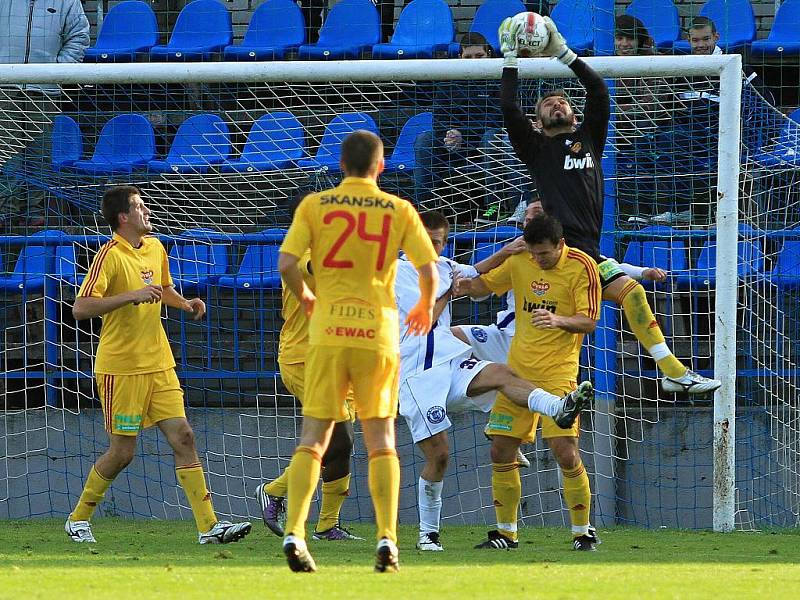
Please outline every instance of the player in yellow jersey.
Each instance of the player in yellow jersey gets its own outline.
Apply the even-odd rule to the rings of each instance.
[[[151,236],[150,211],[135,186],[119,186],[107,190],[102,200],[102,213],[114,235],[97,253],[77,295],[72,313],[77,321],[102,316],[103,322],[95,362],[97,384],[110,446],[91,469],[81,496],[65,524],[66,533],[76,542],[95,542],[89,521],[112,481],[133,459],[139,430],[157,424],[173,450],[177,479],[187,496],[197,525],[200,544],[234,542],[249,534],[251,523],[231,523],[217,519],[194,442],[194,434],[185,416],[183,394],[175,372],[175,361],[161,321],[162,304],[194,314],[196,320],[206,313],[205,303],[199,297],[188,300],[174,289],[166,252],[159,239]]]
[[[350,463],[354,438],[352,419],[349,415],[346,419],[336,422],[328,448],[322,457],[322,495],[318,522],[312,539],[333,541],[364,540],[340,525],[339,516],[343,501],[349,493],[350,475]],[[304,383],[305,364],[308,347],[308,319],[297,298],[283,284],[282,291],[282,316],[284,323],[280,331],[278,361],[281,377],[286,388],[302,404],[305,396]],[[284,469],[280,476],[268,483],[263,483],[256,488],[255,496],[260,505],[264,524],[278,536],[284,536],[285,502],[288,486],[288,469]],[[298,266],[306,284],[313,293],[316,287],[311,269],[311,256],[308,250],[300,259]]]
[[[419,271],[420,299],[409,313],[406,321],[412,334],[425,334],[430,330],[438,277],[435,265],[437,255],[413,205],[378,188],[376,179],[383,169],[383,143],[371,132],[356,131],[342,141],[340,162],[345,178],[338,187],[307,196],[299,206],[280,251],[278,266],[286,286],[299,300],[310,320],[301,439],[290,463],[286,531],[283,548],[291,570],[309,572],[317,569],[305,543],[305,525],[311,499],[319,477],[321,458],[327,448],[335,422],[347,418],[346,393],[352,387],[354,408],[361,422],[369,458],[368,484],[375,511],[378,541],[375,568],[377,572],[398,571],[396,527],[399,497],[400,469],[395,447],[394,426],[398,400],[399,326],[394,287],[398,253],[401,248]],[[317,292],[310,291],[297,265],[309,247]]]
[[[516,305],[516,331],[509,350],[508,364],[520,377],[536,381],[543,389],[560,396],[575,388],[579,365],[579,355],[584,334],[594,332],[598,318],[601,299],[600,275],[596,264],[585,252],[565,246],[562,226],[555,218],[542,214],[531,219],[522,233],[528,251],[510,256],[502,265],[477,278],[463,281],[458,289],[474,297],[484,296],[491,292],[499,295],[513,289]],[[485,431],[491,436],[492,482],[497,529],[489,532],[488,540],[475,547],[505,549],[518,547],[517,516],[521,493],[521,484],[516,456],[521,443],[533,441],[540,416],[515,405],[499,393]],[[568,429],[560,429],[550,417],[542,416],[542,435],[550,447],[564,474],[564,496],[571,515],[574,548],[578,550],[595,550],[595,540],[589,533],[589,509],[591,498],[588,477],[581,461],[578,444],[579,419]]]

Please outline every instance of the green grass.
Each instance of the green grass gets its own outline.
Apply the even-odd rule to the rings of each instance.
[[[444,553],[420,553],[413,549],[417,530],[412,526],[401,527],[401,573],[381,576],[372,572],[374,546],[371,525],[357,525],[351,529],[369,540],[364,542],[308,542],[320,569],[317,574],[293,574],[287,570],[278,540],[256,522],[249,538],[229,546],[198,546],[192,522],[133,521],[99,518],[93,525],[98,544],[74,544],[63,534],[63,520],[44,519],[21,522],[0,521],[0,599],[57,598],[233,598],[312,598],[316,600],[367,598],[398,600],[408,598],[453,599],[560,598],[795,598],[800,585],[800,532],[796,530],[734,534],[618,528],[600,532],[603,542],[596,553],[572,552],[567,529],[523,529],[518,551],[475,551],[472,546],[486,536],[484,527],[456,526],[443,529]]]

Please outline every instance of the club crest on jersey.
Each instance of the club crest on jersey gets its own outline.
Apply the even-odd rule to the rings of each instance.
[[[150,270],[143,271],[140,271],[141,277],[143,282],[147,285],[148,285],[152,284],[153,278],[153,272],[154,271]]]
[[[538,296],[544,296],[550,288],[550,284],[546,281],[541,280],[537,281],[531,282],[531,289],[534,294]]]
[[[432,424],[439,424],[444,420],[446,416],[446,412],[444,407],[436,405],[431,407],[427,412],[426,417],[428,421]]]
[[[478,327],[472,327],[470,330],[473,336],[478,343],[484,343],[488,340],[486,332],[482,328]]]
[[[582,142],[578,141],[569,146],[570,152],[574,153],[575,154],[579,153],[582,148]]]

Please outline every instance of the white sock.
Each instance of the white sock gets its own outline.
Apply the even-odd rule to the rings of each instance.
[[[418,483],[418,497],[420,533],[439,532],[440,519],[442,504],[441,498],[443,486],[443,481],[435,482],[428,481],[420,476]]]
[[[574,537],[577,537],[583,535],[587,535],[589,530],[590,525],[580,526],[572,525],[571,529]]]
[[[658,343],[647,349],[647,351],[655,361],[661,360],[668,357],[672,355],[672,353],[669,347],[666,343]]]
[[[552,417],[556,415],[561,407],[562,403],[562,398],[548,392],[540,388],[535,388],[530,394],[528,398],[528,406],[530,411],[535,412]]]

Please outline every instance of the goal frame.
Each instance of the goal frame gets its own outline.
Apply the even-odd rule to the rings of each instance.
[[[604,77],[710,76],[719,77],[720,85],[716,228],[716,258],[714,371],[723,384],[714,397],[713,424],[713,530],[725,532],[734,530],[735,500],[735,442],[737,263],[739,174],[740,170],[742,59],[738,54],[707,56],[590,57],[583,60]],[[498,79],[502,71],[502,59],[466,60],[432,60],[395,61],[261,62],[86,64],[23,64],[0,65],[0,86],[43,83],[85,84],[268,82],[325,82],[467,80]],[[520,79],[545,78],[575,78],[574,72],[553,59],[535,58],[519,60]]]

